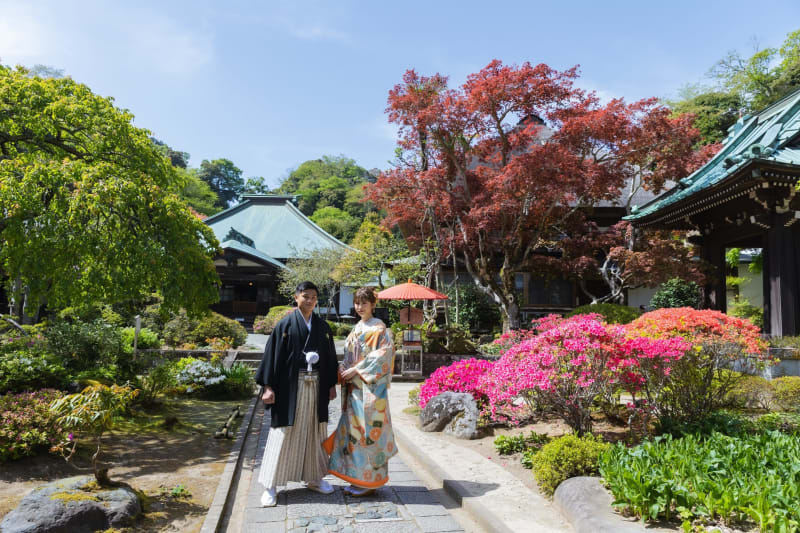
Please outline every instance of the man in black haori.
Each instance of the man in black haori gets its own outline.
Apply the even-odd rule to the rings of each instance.
[[[312,312],[317,303],[318,289],[311,281],[298,284],[294,297],[298,307],[277,323],[267,342],[262,360],[255,377],[257,383],[264,386],[262,400],[271,413],[271,425],[258,480],[266,488],[261,498],[261,505],[267,507],[276,505],[276,488],[290,481],[305,482],[308,489],[327,494],[333,492],[333,487],[322,478],[326,475],[328,458],[322,446],[326,436],[329,401],[336,398],[337,362],[333,336],[327,322]]]

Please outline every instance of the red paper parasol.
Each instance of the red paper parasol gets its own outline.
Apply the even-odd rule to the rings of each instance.
[[[379,292],[377,296],[378,299],[391,300],[435,300],[448,299],[448,296],[426,287],[414,283],[409,280],[408,282],[391,287]]]

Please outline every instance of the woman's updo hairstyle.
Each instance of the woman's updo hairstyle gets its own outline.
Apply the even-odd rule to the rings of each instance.
[[[360,287],[355,293],[353,299],[354,303],[359,302],[369,302],[375,304],[377,300],[375,293],[374,288],[370,287]]]

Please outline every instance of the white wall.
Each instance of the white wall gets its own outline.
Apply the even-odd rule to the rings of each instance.
[[[628,306],[639,309],[640,305],[644,305],[649,311],[649,302],[653,295],[657,292],[658,288],[641,287],[634,289],[628,291]]]

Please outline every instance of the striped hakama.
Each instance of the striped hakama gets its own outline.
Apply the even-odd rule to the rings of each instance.
[[[318,392],[318,373],[314,371],[310,373],[301,372],[299,376],[298,393],[294,425],[285,427],[270,428],[259,474],[258,481],[267,488],[273,488],[291,481],[319,482],[327,473],[328,456],[322,447],[322,442],[326,439],[327,422],[318,422],[317,414]]]

